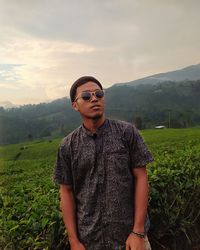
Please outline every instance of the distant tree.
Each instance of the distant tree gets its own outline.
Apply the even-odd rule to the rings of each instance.
[[[63,123],[62,125],[61,123],[60,132],[61,135],[65,135],[66,131],[66,129]]]
[[[40,135],[40,137],[46,137],[51,136],[51,132],[47,129],[46,129],[43,131],[42,132]]]
[[[170,108],[167,109],[168,115],[168,128],[172,127],[171,126],[171,115],[172,109]]]
[[[183,112],[180,113],[178,118],[179,118],[180,127],[184,128],[185,127],[186,127],[185,117]]]
[[[4,113],[4,111],[5,111],[3,107],[0,107],[0,113]]]
[[[190,127],[192,124],[192,117],[191,119],[192,112],[191,110],[188,110],[184,111],[179,114],[179,120],[182,128],[183,127]]]
[[[187,127],[190,127],[192,124],[192,118],[191,120],[192,111],[190,110],[186,110],[186,117],[187,123]]]
[[[28,140],[30,140],[30,142],[33,138],[32,134],[28,134]]]
[[[140,116],[137,116],[136,118],[135,116],[134,123],[137,129],[142,129],[142,118]]]
[[[171,120],[171,127],[176,128],[180,128],[181,126],[181,124],[179,119],[174,119],[176,118],[172,119]]]

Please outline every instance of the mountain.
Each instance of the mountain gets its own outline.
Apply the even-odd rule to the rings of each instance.
[[[125,83],[120,83],[116,84],[117,86],[122,85],[128,85],[133,86],[143,84],[156,84],[162,82],[170,81],[177,82],[188,80],[193,80],[191,81],[199,80],[200,78],[200,64],[196,64],[198,65],[192,65],[182,69],[174,71],[163,73],[157,74],[147,77],[132,81]]]
[[[112,119],[118,119],[133,122],[140,128],[153,128],[157,125],[163,125],[167,127],[174,127],[179,128],[195,126],[200,126],[200,63],[183,69],[165,73],[158,74],[134,81],[121,84],[116,84],[105,90],[106,106],[106,116]],[[18,107],[12,107],[12,103],[0,103],[0,145],[22,142],[28,140],[46,138],[51,138],[66,135],[81,123],[80,115],[72,109],[70,100],[67,98],[63,98],[51,102],[31,105],[25,105]]]
[[[106,116],[112,119],[118,119],[128,121],[136,124],[138,128],[153,128],[158,125],[180,128],[200,125],[200,80],[196,81],[169,82],[164,82],[156,84],[124,85],[113,86],[105,90],[106,106]],[[67,98],[63,98],[49,103],[44,103],[36,105],[25,105],[21,107],[8,109],[0,108],[0,145],[22,142],[28,140],[46,138],[52,138],[66,135],[75,128],[80,125],[81,121],[78,113],[71,109],[71,101]]]
[[[2,107],[6,109],[17,107],[17,105],[15,105],[9,101],[3,101],[1,102],[0,103],[0,107]]]

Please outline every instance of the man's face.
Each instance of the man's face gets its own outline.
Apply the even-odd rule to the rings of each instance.
[[[84,84],[77,88],[75,99],[76,100],[72,105],[75,110],[80,112],[80,113],[83,118],[96,119],[100,118],[103,116],[104,112],[104,106],[105,104],[104,97],[102,98],[97,98],[94,92],[97,90],[101,90],[99,86],[95,83],[90,81]],[[92,96],[90,100],[83,100],[81,97],[81,93],[88,91],[92,94]]]

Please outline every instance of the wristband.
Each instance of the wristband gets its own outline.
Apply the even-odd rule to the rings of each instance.
[[[131,232],[131,233],[141,238],[145,238],[145,233],[140,233],[132,231]]]

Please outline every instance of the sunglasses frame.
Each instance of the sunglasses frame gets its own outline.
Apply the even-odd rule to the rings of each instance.
[[[79,99],[81,98],[82,99],[85,101],[90,101],[94,95],[96,97],[94,98],[101,99],[104,97],[104,90],[100,89],[98,89],[94,91],[84,91],[79,94],[80,95],[76,97],[74,101],[75,102]],[[89,93],[90,94],[90,98],[88,99],[84,99],[84,97],[82,95],[85,93]],[[96,94],[96,92],[101,92],[102,94],[101,98],[100,96],[99,98]]]

